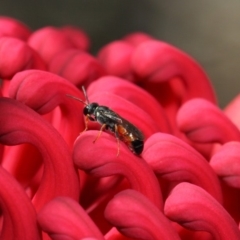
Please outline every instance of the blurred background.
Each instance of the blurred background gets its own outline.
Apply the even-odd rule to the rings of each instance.
[[[49,25],[56,26],[60,26],[68,24],[79,26],[90,36],[92,53],[96,53],[100,47],[113,40],[120,38],[129,33],[136,31],[143,31],[159,39],[174,45],[187,53],[197,60],[204,69],[210,78],[217,94],[220,106],[224,107],[240,92],[240,69],[239,65],[240,53],[240,0],[230,0],[226,1],[222,0],[183,0],[179,1],[169,0],[165,1],[161,0],[70,0],[66,1],[60,0],[43,0],[39,1],[23,0],[19,1],[11,0],[2,0],[0,3],[0,15],[4,15],[16,18],[28,25],[33,30]]]

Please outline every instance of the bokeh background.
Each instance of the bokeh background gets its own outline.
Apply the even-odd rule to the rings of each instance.
[[[38,1],[26,0],[17,1],[13,0],[0,0],[0,15],[10,16],[18,19],[22,21],[34,30],[47,25],[58,26],[69,24],[78,26],[85,30],[90,37],[91,41],[91,49],[92,53],[96,53],[99,48],[110,41],[120,38],[129,33],[136,31],[143,31],[157,38],[172,44],[186,52],[198,61],[205,70],[212,82],[216,91],[219,101],[220,106],[223,107],[240,92],[240,24],[240,0],[183,0],[179,1],[171,0],[83,0],[40,0]]]

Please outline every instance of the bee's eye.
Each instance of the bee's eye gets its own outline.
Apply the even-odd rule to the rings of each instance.
[[[83,112],[84,115],[90,115],[94,114],[95,109],[99,106],[97,103],[92,103],[88,104],[88,105],[84,107]]]
[[[85,115],[89,114],[89,111],[87,107],[84,107],[83,110],[83,114]]]

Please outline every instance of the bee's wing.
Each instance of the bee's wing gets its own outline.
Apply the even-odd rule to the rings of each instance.
[[[110,110],[107,110],[102,113],[104,116],[114,121],[115,123],[120,125],[127,130],[127,132],[131,133],[137,138],[141,140],[145,139],[141,131],[131,123],[127,120],[123,118],[114,112]]]
[[[122,121],[121,117],[114,112],[112,111],[106,111],[102,114],[108,118],[113,120],[117,122],[115,123],[121,124],[122,122]]]
[[[144,136],[142,132],[135,126],[127,120],[123,118],[122,119],[122,124],[128,132],[130,132],[137,138],[141,140],[145,139],[144,138]]]

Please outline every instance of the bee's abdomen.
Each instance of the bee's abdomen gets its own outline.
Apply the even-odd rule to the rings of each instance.
[[[142,153],[144,145],[144,142],[141,140],[135,139],[137,140],[132,141],[131,143],[131,147],[134,153],[138,155],[140,155]]]
[[[139,136],[133,132],[129,131],[128,130],[128,129],[120,125],[118,125],[117,132],[118,130],[118,134],[121,140],[127,144],[131,150],[133,152],[138,155],[142,153],[144,145],[144,142],[142,138],[141,137],[143,136]]]

